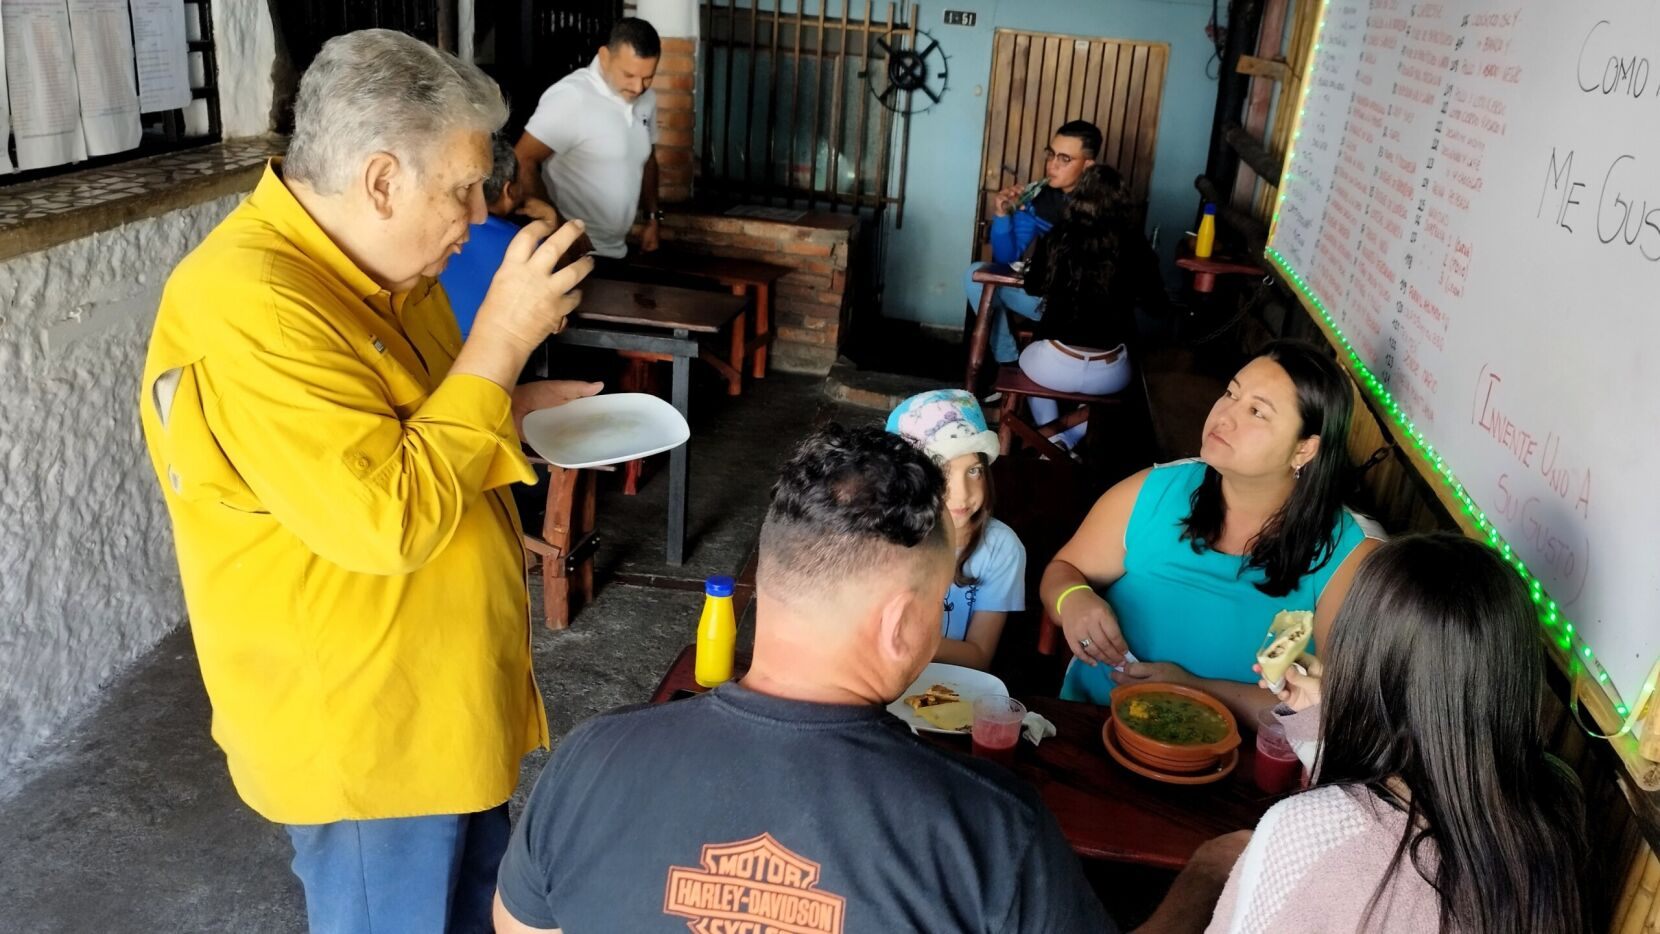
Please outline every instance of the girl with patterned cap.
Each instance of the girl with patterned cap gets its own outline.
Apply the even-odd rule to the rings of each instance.
[[[890,414],[885,427],[928,453],[944,472],[947,482],[946,504],[955,528],[958,556],[955,576],[945,598],[942,617],[943,638],[934,660],[981,669],[989,668],[1008,614],[1025,610],[1025,549],[1013,530],[993,517],[994,491],[988,469],[999,453],[998,435],[988,430],[981,408],[971,394],[961,390],[948,389],[926,392],[905,400]]]

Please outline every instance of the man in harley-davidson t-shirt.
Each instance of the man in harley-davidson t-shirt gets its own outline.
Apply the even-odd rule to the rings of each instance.
[[[943,477],[927,456],[894,434],[831,425],[806,440],[783,470],[761,535],[754,662],[745,678],[693,699],[615,712],[586,721],[564,740],[533,791],[501,867],[496,918],[499,931],[638,932],[1030,932],[1114,931],[1052,816],[1029,786],[999,766],[926,745],[885,710],[928,665],[940,637],[939,607],[956,563],[950,523],[942,517]]]

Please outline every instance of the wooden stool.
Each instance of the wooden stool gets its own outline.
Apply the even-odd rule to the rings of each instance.
[[[1066,460],[1068,454],[1051,440],[1053,436],[1088,419],[1090,426],[1088,431],[1093,434],[1103,419],[1092,417],[1100,410],[1119,407],[1122,403],[1122,394],[1102,395],[1063,392],[1047,388],[1033,381],[1016,365],[1006,365],[999,369],[993,390],[1002,393],[998,431],[1002,455],[1009,455],[1016,437],[1051,459]],[[1033,396],[1077,404],[1082,407],[1042,427],[1032,425],[1021,413],[1021,403]]]
[[[618,351],[618,355],[625,363],[619,386],[621,392],[661,395],[660,384],[653,364],[672,360],[671,355],[636,351]],[[622,466],[624,495],[635,496],[644,480],[648,457],[627,462]]]
[[[776,281],[794,271],[788,267],[756,260],[689,254],[660,250],[655,253],[644,254],[636,261],[638,265],[714,282],[730,289],[733,294],[751,297],[754,314],[754,329],[747,333],[741,318],[733,333],[728,363],[737,370],[744,370],[747,357],[749,375],[757,380],[765,377],[773,330],[771,326],[771,300]]]
[[[596,512],[596,486],[592,471],[562,468],[532,455],[530,462],[548,469],[549,486],[545,512],[539,536],[525,530],[522,543],[527,552],[540,559],[544,593],[545,624],[549,629],[562,630],[569,627],[572,615],[592,600],[594,585],[594,554],[600,542],[595,530]]]
[[[968,360],[964,388],[973,395],[978,393],[977,382],[987,354],[991,334],[990,311],[996,289],[1002,286],[1022,287],[1024,283],[1023,277],[1005,264],[991,264],[977,270],[971,275],[972,280],[983,285],[976,318],[969,334]]]
[[[661,382],[654,364],[672,362],[673,355],[641,351],[617,351],[619,357],[626,362],[620,380],[619,391],[627,393],[644,393],[661,396]],[[650,457],[627,462],[623,468],[623,494],[629,496],[636,495],[644,479]],[[706,350],[700,350],[700,359],[712,365],[727,383],[729,395],[738,395],[742,374]],[[741,333],[743,315],[741,313],[734,324],[734,334]]]
[[[1036,648],[1039,654],[1047,656],[1056,655],[1062,648],[1061,643],[1063,635],[1059,622],[1053,617],[1046,605],[1041,612]]]

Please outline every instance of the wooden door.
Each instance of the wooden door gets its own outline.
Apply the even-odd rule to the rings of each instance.
[[[1169,50],[1166,43],[1049,34],[1000,29],[996,32],[989,85],[987,124],[983,144],[980,202],[976,222],[976,252],[984,245],[995,192],[1007,185],[1032,181],[1044,176],[1044,151],[1057,127],[1073,119],[1091,120],[1102,132],[1105,142],[1097,159],[1116,168],[1125,178],[1143,216],[1152,172],[1158,121]]]

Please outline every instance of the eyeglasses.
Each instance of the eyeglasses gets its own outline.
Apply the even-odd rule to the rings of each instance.
[[[1065,167],[1070,166],[1074,161],[1078,161],[1078,158],[1066,153],[1058,153],[1048,146],[1044,148],[1045,162],[1052,161],[1058,162],[1060,166]]]

